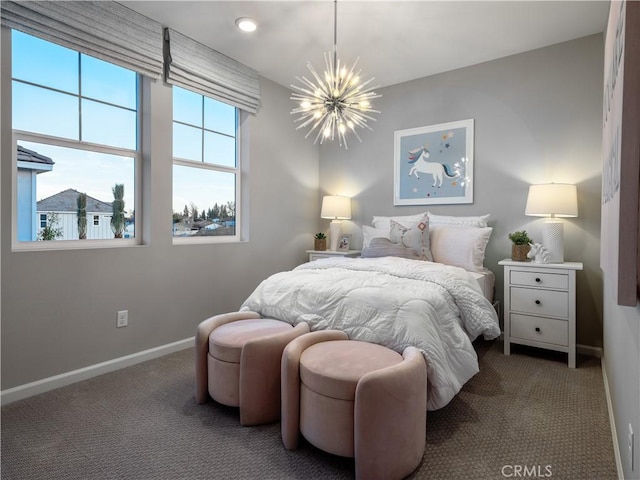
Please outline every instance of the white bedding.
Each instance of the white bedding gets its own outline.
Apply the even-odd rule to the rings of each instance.
[[[468,272],[477,282],[486,299],[490,302],[493,302],[493,298],[495,282],[495,274],[490,270],[485,268],[482,272]]]
[[[424,353],[428,369],[428,410],[434,410],[445,406],[471,377],[478,372],[477,356],[471,342],[481,334],[487,339],[496,338],[500,333],[496,313],[472,276],[462,269],[429,262],[390,257],[378,258],[328,258],[304,264],[291,271],[278,273],[263,281],[242,305],[241,309],[255,311],[266,317],[276,318],[294,325],[302,321],[308,322],[312,330],[337,329],[346,332],[351,339],[381,344],[400,353],[408,346],[416,346]]]

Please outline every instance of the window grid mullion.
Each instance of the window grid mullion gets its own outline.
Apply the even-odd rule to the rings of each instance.
[[[205,163],[205,128],[204,130],[205,112],[204,110],[205,106],[205,98],[206,97],[202,96],[201,120],[201,126],[202,124],[201,133],[202,140],[201,145],[201,159],[202,163]]]
[[[78,53],[78,110],[79,128],[78,137],[79,141],[83,141],[82,128],[82,72],[81,55],[82,54]]]

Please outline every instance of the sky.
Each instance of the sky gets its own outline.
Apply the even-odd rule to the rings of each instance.
[[[131,150],[136,149],[137,74],[125,69],[14,30],[12,34],[13,128],[73,140],[78,140]],[[112,187],[117,183],[125,184],[125,211],[131,213],[134,209],[135,170],[133,156],[125,154],[107,154],[18,140],[18,144],[52,158],[55,164],[52,171],[39,174],[37,178],[37,201],[71,188],[106,202],[113,201]],[[199,162],[213,162],[226,166],[235,167],[235,139],[229,136],[235,134],[235,108],[174,86],[174,119],[182,123],[174,123],[174,157]],[[174,165],[173,210],[181,213],[186,205],[195,204],[198,210],[211,208],[215,203],[224,204],[235,199],[235,181],[234,174]]]

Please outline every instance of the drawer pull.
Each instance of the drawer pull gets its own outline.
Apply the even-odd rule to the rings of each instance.
[[[541,280],[538,276],[536,279],[535,277],[535,281],[538,283],[542,282],[541,281]]]
[[[542,304],[541,303],[541,301],[539,300],[535,300],[535,304],[538,305]]]
[[[540,333],[541,331],[540,327],[536,327],[535,330],[536,332]]]

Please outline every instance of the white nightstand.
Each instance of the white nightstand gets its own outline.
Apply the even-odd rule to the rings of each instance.
[[[361,250],[336,251],[330,250],[321,251],[311,250],[305,250],[309,255],[309,261],[317,260],[322,258],[337,257],[356,257],[360,256]]]
[[[582,262],[570,262],[550,264],[540,264],[532,262],[520,262],[506,259],[499,262],[504,268],[504,354],[509,356],[511,343],[531,346],[568,353],[568,366],[575,369],[576,351],[576,286],[575,281],[576,271],[584,269]]]

